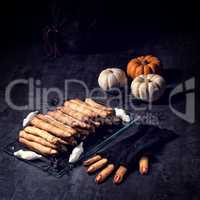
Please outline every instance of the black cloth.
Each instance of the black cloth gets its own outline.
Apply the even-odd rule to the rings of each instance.
[[[99,153],[102,157],[104,157],[108,158],[109,162],[117,166],[121,165],[125,166],[128,170],[132,168],[133,168],[138,160],[141,156],[147,154],[152,155],[156,155],[161,148],[168,142],[177,137],[177,135],[173,132],[169,130],[165,129],[161,129],[155,126],[147,125],[140,125],[135,128],[134,134],[133,134],[120,141],[116,142],[115,142],[110,146],[104,150]],[[133,129],[128,130],[132,132]]]

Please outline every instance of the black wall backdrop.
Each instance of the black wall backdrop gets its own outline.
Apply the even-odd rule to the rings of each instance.
[[[15,42],[30,42],[41,39],[41,33],[45,25],[53,23],[52,16],[52,8],[56,6],[60,9],[61,16],[65,16],[68,26],[71,24],[74,29],[72,23],[78,23],[78,27],[76,31],[82,32],[82,34],[87,31],[92,31],[102,35],[101,39],[105,41],[111,38],[119,42],[118,38],[120,37],[120,43],[126,42],[134,39],[139,34],[141,41],[148,37],[156,37],[162,34],[173,32],[195,32],[198,28],[199,17],[198,6],[195,1],[174,1],[170,0],[166,1],[157,1],[153,0],[149,1],[104,1],[100,0],[92,1],[88,0],[84,1],[64,1],[62,0],[54,1],[5,1],[1,6],[1,41],[6,45],[10,44],[11,45]]]

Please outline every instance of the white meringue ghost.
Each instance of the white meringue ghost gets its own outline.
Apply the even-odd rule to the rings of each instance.
[[[15,156],[21,158],[25,160],[34,160],[42,157],[42,156],[32,151],[27,151],[20,149],[22,150],[19,150],[15,152],[14,153]]]
[[[82,142],[77,146],[75,147],[70,155],[69,159],[69,163],[73,163],[77,162],[81,155],[84,151],[83,146],[83,142]]]
[[[33,111],[35,112],[30,112],[26,117],[25,119],[24,117],[23,123],[23,127],[27,127],[25,126],[29,125],[29,123],[33,118],[35,116],[40,112],[38,111]]]
[[[114,108],[115,112],[115,115],[120,118],[123,122],[129,123],[131,121],[130,116],[126,114],[125,110],[120,108]]]

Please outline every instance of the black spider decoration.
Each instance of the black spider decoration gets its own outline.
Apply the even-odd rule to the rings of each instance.
[[[49,26],[48,24],[43,31],[44,49],[47,56],[50,57],[56,58],[62,56],[62,48],[63,44],[62,35],[63,27],[65,23],[66,19],[61,17],[60,9],[56,7],[58,6],[55,3],[52,7],[51,13],[52,19]]]

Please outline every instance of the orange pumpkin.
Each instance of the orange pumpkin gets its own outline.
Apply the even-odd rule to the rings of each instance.
[[[127,66],[127,74],[132,78],[134,78],[140,75],[145,74],[143,75],[152,74],[160,74],[160,60],[158,58],[151,55],[147,55],[145,56],[141,56],[133,59],[129,61],[128,65]]]

